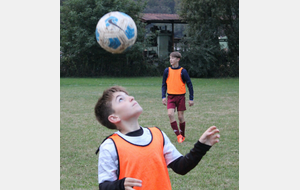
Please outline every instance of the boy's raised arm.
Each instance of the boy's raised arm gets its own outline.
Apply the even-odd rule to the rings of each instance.
[[[202,158],[211,147],[212,146],[218,142],[219,142],[220,135],[219,134],[219,130],[214,126],[212,126],[205,131],[197,142],[194,146],[194,148],[188,153],[184,156],[182,156],[178,158],[168,165],[175,173],[182,175],[184,175],[194,168],[199,163]]]

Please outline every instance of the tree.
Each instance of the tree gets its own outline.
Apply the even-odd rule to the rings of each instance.
[[[223,12],[222,22],[225,35],[227,36],[229,40],[228,41],[229,51],[226,55],[227,60],[230,65],[229,66],[229,75],[234,76],[238,76],[239,72],[239,1],[237,0],[222,0],[223,5],[225,9],[224,14]]]
[[[239,4],[238,0],[182,0],[181,3],[180,16],[188,22],[187,36],[183,41],[185,45],[182,50],[183,57],[182,61],[184,66],[189,69],[190,75],[196,77],[205,77],[230,76],[238,76],[238,58],[239,28],[238,24],[239,20]],[[220,50],[219,42],[218,38],[223,35],[228,36],[229,50],[225,51]]]
[[[145,1],[147,4],[143,12],[146,13],[151,13],[168,14],[174,14],[175,12],[175,1],[173,0],[145,0]]]
[[[132,67],[134,66],[138,71],[140,67],[143,67],[142,56],[144,36],[144,25],[139,20],[139,15],[144,9],[145,5],[141,1],[125,0],[65,0],[61,7],[61,28],[60,26],[61,41],[60,45],[62,54],[61,59],[61,76],[96,76],[111,75],[115,76],[120,75],[134,75]],[[99,19],[105,14],[116,10],[124,12],[133,18],[138,28],[138,36],[135,45],[125,54],[111,54],[100,47],[95,38],[95,29]]]

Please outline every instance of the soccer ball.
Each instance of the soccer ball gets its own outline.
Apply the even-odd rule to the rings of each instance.
[[[135,42],[137,37],[137,30],[136,25],[132,18],[126,14],[122,12],[116,11],[112,12],[110,12],[104,15],[98,22],[96,28],[96,39],[102,48],[109,52],[114,53],[121,53],[132,46]]]

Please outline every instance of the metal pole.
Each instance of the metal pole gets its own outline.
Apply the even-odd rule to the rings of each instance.
[[[174,22],[172,22],[172,51],[174,51]]]

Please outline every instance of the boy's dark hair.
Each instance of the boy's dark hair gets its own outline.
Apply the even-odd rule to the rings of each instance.
[[[102,96],[98,99],[98,101],[95,106],[94,110],[97,121],[101,123],[104,126],[110,129],[117,129],[116,125],[115,125],[108,120],[108,116],[114,113],[115,112],[112,108],[112,104],[111,102],[113,97],[113,93],[118,92],[123,92],[127,94],[128,96],[128,92],[123,87],[119,86],[114,86],[109,88],[104,91]]]
[[[181,58],[182,57],[180,53],[178,52],[172,52],[170,55],[170,56],[178,58]]]

